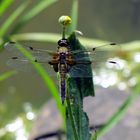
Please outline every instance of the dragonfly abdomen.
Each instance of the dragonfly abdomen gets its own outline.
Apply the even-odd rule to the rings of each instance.
[[[60,82],[60,90],[61,96],[62,104],[64,104],[66,93],[66,79],[65,79],[61,77]]]
[[[62,104],[64,104],[66,93],[66,82],[67,68],[67,64],[65,63],[66,64],[60,63],[59,66],[60,80],[60,90],[61,96]]]

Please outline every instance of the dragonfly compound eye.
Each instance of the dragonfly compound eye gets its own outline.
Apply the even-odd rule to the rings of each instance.
[[[69,43],[67,39],[61,39],[58,41],[58,45],[61,46],[65,46],[65,47],[69,46]]]

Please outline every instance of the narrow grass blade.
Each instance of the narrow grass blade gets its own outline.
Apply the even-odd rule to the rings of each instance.
[[[97,132],[95,132],[92,136],[91,140],[97,140]]]
[[[1,37],[0,40],[0,49],[2,44],[3,43],[3,39]]]
[[[24,34],[19,34],[11,35],[10,39],[12,40],[19,41],[32,40],[32,41],[47,42],[55,43],[61,38],[61,34],[51,33],[22,33]]]
[[[21,20],[21,22],[26,22],[30,20],[42,11],[46,8],[50,6],[52,4],[58,0],[42,0],[44,1],[40,1],[35,5],[37,6],[35,6],[29,11],[27,11],[29,12],[25,14]]]
[[[12,34],[16,32],[28,22],[33,18],[36,16],[42,11],[46,8],[53,4],[54,3],[58,1],[59,0],[42,0],[38,1],[38,3],[32,8],[30,9],[32,10],[30,10],[23,15],[23,16],[12,31],[11,34],[12,32]]]
[[[57,106],[63,117],[64,119],[65,115],[65,108],[62,106],[60,98],[59,93],[54,83],[45,70],[40,64],[33,61],[32,60],[33,60],[33,56],[24,48],[20,45],[19,44],[15,47],[17,47],[21,53],[23,53],[24,56],[30,60],[32,61],[31,62],[32,64],[42,78],[43,79],[46,86],[46,88],[47,86],[49,90],[53,96],[56,102]]]
[[[0,30],[0,37],[4,36],[5,35],[7,31],[13,23],[18,16],[22,13],[27,6],[28,4],[27,0],[26,2],[21,4],[11,15],[4,23],[1,27]]]
[[[2,2],[0,4],[0,16],[6,11],[8,7],[12,4],[13,0],[2,0]]]
[[[60,39],[62,35],[61,34],[53,33],[38,33],[34,32],[36,33],[31,33],[15,34],[10,36],[12,40],[21,41],[31,40],[33,41],[48,42],[55,43],[59,40],[57,39]],[[96,46],[109,43],[108,41],[96,39],[89,38],[79,37],[80,42],[85,46],[86,46],[90,48],[90,47],[92,48]],[[121,45],[123,50],[126,51],[134,51],[139,50],[140,42],[140,41],[133,41],[131,42],[126,43],[122,44]]]
[[[71,12],[72,24],[71,24],[69,29],[68,32],[70,35],[75,29],[76,31],[77,26],[78,16],[78,0],[73,0],[73,2]]]
[[[138,51],[139,53],[140,46],[139,48],[140,44],[140,41],[139,40],[135,40],[135,41],[130,42],[123,44],[122,44],[124,52],[125,51]]]
[[[32,41],[47,42],[56,43],[61,37],[62,35],[61,34],[53,33],[24,33],[20,34],[15,34],[10,36],[10,38],[11,40],[20,41],[32,40]],[[93,47],[93,45],[95,46],[101,44],[105,44],[109,42],[105,41],[104,41],[97,39],[86,38],[80,37],[79,39],[81,43],[85,45],[86,46]]]
[[[0,82],[7,79],[12,76],[16,74],[16,71],[8,71],[10,72],[6,72],[2,74],[0,74]]]
[[[139,93],[139,88],[137,88],[133,94],[131,94],[123,104],[118,110],[108,121],[105,125],[104,127],[103,127],[97,132],[98,138],[104,135],[105,134],[113,127],[122,119],[125,114],[127,110],[136,98],[138,97]],[[92,140],[94,140],[94,136],[93,135]]]

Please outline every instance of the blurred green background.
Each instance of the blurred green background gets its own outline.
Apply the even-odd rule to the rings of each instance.
[[[11,127],[14,128],[13,124],[17,123],[24,128],[22,133],[27,136],[31,129],[33,121],[39,110],[41,106],[51,98],[50,92],[44,83],[41,77],[35,70],[30,73],[18,72],[11,68],[6,65],[7,60],[11,55],[3,49],[3,44],[9,37],[15,40],[20,40],[26,44],[30,44],[37,47],[51,49],[55,50],[57,46],[57,41],[61,36],[61,27],[58,22],[58,18],[62,15],[70,15],[72,7],[74,1],[66,0],[49,0],[41,0],[31,0],[26,3],[26,1],[20,0],[7,0],[7,5],[5,0],[0,0],[0,42],[1,46],[0,55],[0,114],[0,139],[3,140],[19,140],[17,135],[16,135],[15,131],[10,129]],[[123,70],[119,70],[119,83],[116,83],[116,87],[120,87],[124,90],[128,89],[136,93],[140,92],[138,86],[140,81],[139,78],[139,68],[140,56],[139,49],[140,44],[139,40],[140,32],[140,0],[108,0],[104,1],[98,0],[87,0],[85,1],[79,1],[78,6],[78,24],[77,29],[83,32],[84,36],[82,36],[91,40],[80,40],[86,43],[90,42],[89,46],[99,45],[103,42],[116,42],[121,44],[122,53],[118,54],[120,58],[125,60],[125,64],[127,72]],[[30,37],[22,37],[18,35],[23,33],[54,33],[49,41],[47,38],[42,41],[40,39],[36,40],[35,38],[31,39]],[[58,89],[58,80],[54,76],[53,81]],[[30,15],[32,9],[34,9],[33,14]],[[131,80],[132,85],[127,81]],[[26,138],[22,138],[21,140],[26,140]],[[16,11],[19,7],[21,10]],[[128,71],[129,75],[125,76]],[[9,75],[9,71],[13,71]],[[24,5],[21,9],[20,7],[20,6]],[[45,7],[45,5],[45,1],[47,3]],[[35,9],[38,5],[38,9]],[[95,41],[95,44],[92,43]]]

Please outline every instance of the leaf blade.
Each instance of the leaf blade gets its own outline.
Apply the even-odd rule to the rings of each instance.
[[[76,139],[84,140],[88,140],[92,137],[91,136],[89,129],[89,120],[87,115],[83,110],[83,101],[84,97],[90,96],[94,96],[94,87],[93,83],[92,76],[88,78],[82,77],[74,78],[71,77],[67,80],[68,82],[67,105],[66,111],[67,111],[66,119],[67,123],[67,139],[70,140]],[[69,40],[72,51],[79,49],[85,49],[80,43],[78,39],[76,37],[74,33],[68,38]],[[69,101],[69,97],[72,97],[73,101],[70,105]],[[89,71],[91,72],[91,68],[88,64],[87,66]],[[70,115],[71,114],[73,115]]]
[[[0,5],[0,16],[6,11],[8,7],[12,4],[13,0],[3,0]]]
[[[24,10],[27,6],[28,4],[28,2],[24,2],[26,3],[22,3],[12,14],[4,23],[1,27],[0,32],[0,37],[4,36],[8,30],[15,20]]]
[[[42,11],[46,8],[53,4],[54,3],[58,1],[59,0],[42,0],[44,1],[40,1],[35,5],[37,6],[35,6],[30,10],[23,15],[23,16],[17,24],[13,29],[11,32],[12,34],[18,32],[16,31],[20,30],[21,27],[25,26],[26,23],[30,21],[30,20],[36,16]]]
[[[71,34],[75,29],[76,31],[77,26],[78,16],[78,0],[73,0],[73,2],[71,12],[72,23],[69,28],[68,33]]]
[[[0,74],[0,82],[3,81],[16,74],[16,71],[10,71],[6,72],[2,74]]]

